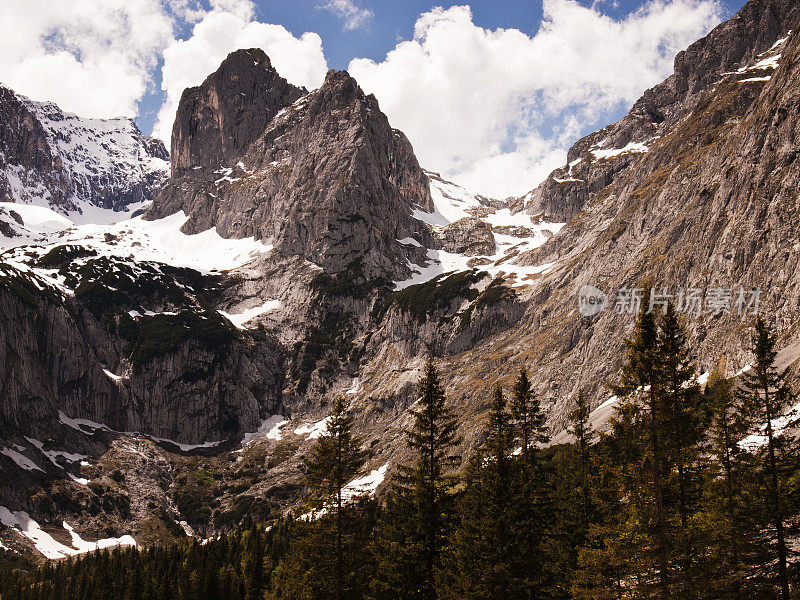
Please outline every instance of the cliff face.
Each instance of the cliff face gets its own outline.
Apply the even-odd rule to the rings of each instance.
[[[254,50],[233,52],[203,85],[183,95],[173,136],[173,176],[146,215],[153,220],[182,210],[190,217],[183,230],[189,234],[215,227],[223,237],[255,237],[271,244],[284,256],[298,255],[330,272],[339,272],[356,265],[366,278],[401,278],[409,273],[407,260],[419,261],[418,253],[396,241],[410,237],[429,239],[428,230],[411,216],[414,209],[432,210],[429,185],[404,134],[391,128],[373,96],[366,96],[347,73],[331,71],[321,88],[303,96],[271,70],[267,59]],[[201,99],[218,98],[220,89],[232,89],[238,96],[241,85],[255,79],[264,99],[245,106]],[[257,114],[254,125],[250,125],[250,110]],[[228,123],[241,123],[241,132]]]
[[[40,187],[48,193],[55,204],[62,206],[69,203],[69,178],[63,167],[63,163],[50,146],[47,134],[40,122],[22,99],[6,88],[0,87],[0,199],[4,201],[25,200],[30,198],[30,193]]]
[[[201,85],[184,90],[173,127],[171,143],[171,159],[172,175],[178,176],[195,167],[216,169],[227,165],[230,159],[238,158],[260,136],[277,113],[303,95],[304,91],[290,84],[275,71],[268,57],[259,48],[232,52],[215,73],[211,74]]]
[[[84,119],[63,111],[53,103],[32,101],[0,86],[0,201],[44,204],[64,213],[72,211],[80,213],[92,206],[123,212],[129,206],[148,202],[168,176],[168,153],[160,141],[142,135],[131,119]]]
[[[551,220],[564,221],[581,211],[595,195],[625,174],[626,169],[637,162],[653,140],[660,138],[695,111],[704,93],[717,84],[724,74],[733,72],[745,65],[758,64],[756,58],[765,53],[800,20],[800,6],[789,0],[751,0],[731,19],[718,26],[704,38],[696,42],[675,57],[673,75],[660,84],[646,91],[622,120],[589,135],[576,142],[569,150],[565,167],[556,170],[536,188],[514,203],[517,210],[525,210],[530,214],[543,214]]]
[[[207,288],[221,283],[191,271],[150,264],[82,255],[81,266],[69,262],[76,247],[57,246],[55,252],[40,259],[43,270],[23,271],[9,265],[0,265],[0,335],[5,342],[0,349],[0,427],[6,434],[27,435],[44,439],[59,427],[59,413],[103,424],[112,430],[123,432],[139,431],[156,437],[192,444],[224,440],[257,429],[261,419],[280,408],[284,355],[270,335],[240,331],[218,313],[199,307]],[[70,281],[62,287],[50,284],[44,274],[55,267]],[[61,264],[51,262],[60,256]]]

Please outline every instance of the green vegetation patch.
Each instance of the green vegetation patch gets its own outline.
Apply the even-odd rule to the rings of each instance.
[[[305,339],[296,345],[296,355],[292,369],[292,378],[298,381],[297,386],[298,393],[302,394],[306,392],[312,373],[316,370],[318,362],[324,357],[328,357],[322,369],[322,375],[331,374],[335,371],[341,361],[347,360],[353,348],[352,341],[355,318],[352,313],[332,310],[325,313],[321,321],[309,329]]]
[[[61,245],[53,248],[36,261],[36,266],[46,269],[59,269],[71,263],[77,259],[97,256],[96,250],[77,245]]]
[[[473,270],[441,275],[426,282],[410,286],[397,292],[392,293],[377,303],[373,316],[380,320],[393,305],[421,322],[425,321],[428,316],[437,312],[450,309],[454,301],[458,299],[473,301],[481,294],[473,287],[489,275],[486,271]]]
[[[361,259],[350,263],[345,270],[335,274],[320,273],[313,278],[310,284],[311,290],[318,298],[326,298],[331,297],[335,298],[348,297],[358,299],[363,299],[367,297],[374,291],[380,289],[386,289],[390,288],[390,282],[384,278],[368,279],[364,273]]]
[[[475,302],[473,303],[459,315],[460,319],[460,327],[463,328],[467,326],[471,323],[473,312],[480,309],[498,304],[502,302],[512,302],[516,300],[517,296],[517,292],[512,288],[505,285],[503,278],[495,278],[477,298]]]
[[[52,303],[59,305],[63,304],[63,300],[59,293],[49,286],[43,283],[40,285],[34,282],[34,277],[6,264],[0,263],[0,289],[5,289],[14,295],[26,306],[32,309],[37,309],[39,305],[39,301],[43,299]]]
[[[121,336],[128,341],[126,351],[135,370],[139,370],[145,364],[176,351],[187,342],[194,341],[215,355],[215,362],[221,362],[226,357],[232,343],[239,338],[240,333],[230,322],[213,310],[203,310],[202,312],[190,311],[183,311],[176,314],[159,314],[141,317],[137,322],[126,314],[120,317],[119,331]]]
[[[75,271],[68,267],[62,268],[66,284],[75,288],[75,295],[93,315],[99,318],[145,304],[159,303],[177,306],[199,304],[204,307],[209,305],[208,295],[218,290],[218,278],[205,276],[194,270],[153,263],[133,263],[111,257],[100,257],[89,261]]]

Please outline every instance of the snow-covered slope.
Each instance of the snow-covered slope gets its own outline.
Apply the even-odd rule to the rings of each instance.
[[[409,264],[414,274],[406,280],[395,282],[396,290],[428,281],[445,273],[468,270],[478,268],[489,273],[493,278],[502,277],[512,286],[524,285],[527,279],[545,273],[553,264],[531,265],[515,264],[516,257],[543,244],[560,230],[564,223],[548,223],[523,212],[513,213],[505,202],[486,198],[472,193],[457,184],[444,180],[435,173],[428,172],[432,200],[435,208],[432,213],[415,208],[412,216],[430,226],[435,238],[441,238],[449,228],[458,227],[459,222],[464,223],[466,228],[478,230],[488,227],[494,240],[494,252],[471,254],[447,251],[440,242],[436,248],[427,249],[427,265]],[[417,240],[409,238],[397,241],[406,245],[420,245]],[[462,235],[469,236],[471,231],[465,230]]]
[[[0,86],[0,201],[52,208],[75,223],[107,223],[118,220],[146,206],[169,175],[169,154],[161,142],[143,135],[131,118],[87,119],[65,112],[52,102],[35,102]],[[25,226],[19,227],[7,219],[3,219],[6,238],[12,233],[26,234]]]

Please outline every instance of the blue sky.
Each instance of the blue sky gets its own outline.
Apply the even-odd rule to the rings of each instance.
[[[412,38],[417,17],[435,6],[449,7],[467,3],[472,9],[475,24],[488,29],[514,28],[531,35],[539,29],[542,19],[542,3],[535,0],[480,0],[468,2],[433,2],[421,0],[405,0],[359,1],[357,5],[372,12],[372,16],[364,26],[354,30],[344,30],[340,19],[317,0],[255,0],[256,19],[261,22],[280,24],[297,37],[308,31],[319,33],[330,69],[346,69],[353,58],[368,58],[379,62],[399,41]],[[165,95],[160,89],[160,74],[156,72],[154,76],[154,86],[140,103],[137,121],[143,131],[150,133]],[[621,18],[640,9],[645,3],[641,0],[623,0],[596,3],[580,0],[583,6],[596,5],[603,13],[614,18]],[[744,6],[745,0],[722,0],[721,5],[726,19]],[[184,38],[191,34],[191,26],[181,26],[178,36]]]
[[[393,126],[406,132],[422,165],[480,193],[500,197],[525,193],[564,161],[566,150],[580,137],[620,118],[643,91],[671,74],[674,55],[740,9],[744,0],[502,0],[461,3],[448,2],[353,0],[33,0],[0,3],[0,83],[36,100],[49,100],[83,117],[134,117],[144,133],[153,133],[168,143],[181,92],[213,72],[228,53],[240,47],[262,47],[278,71],[291,82],[312,89],[320,85],[328,68],[348,69],[367,93],[374,93]]]

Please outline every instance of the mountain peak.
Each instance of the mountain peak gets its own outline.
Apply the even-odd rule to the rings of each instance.
[[[56,103],[35,101],[16,93],[11,89],[0,86],[0,202],[39,203],[43,201],[62,212],[82,212],[88,205],[117,212],[148,201],[167,178],[169,156],[161,142],[142,135],[134,120],[126,117],[107,119],[85,118],[63,111]]]
[[[171,149],[173,175],[178,175],[194,167],[220,167],[229,158],[241,155],[264,131],[269,123],[280,110],[290,105],[304,94],[304,90],[289,83],[274,69],[268,56],[261,49],[253,48],[231,52],[217,69],[199,86],[186,89],[181,98],[172,132]]]

